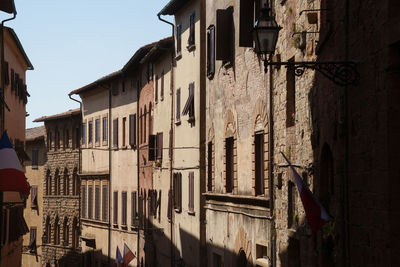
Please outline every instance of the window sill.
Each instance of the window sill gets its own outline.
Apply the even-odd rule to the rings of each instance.
[[[195,44],[191,44],[186,47],[189,52],[191,52],[195,50],[196,49],[196,45]]]
[[[208,79],[211,80],[214,78],[214,73],[208,73],[207,76]]]
[[[180,60],[182,57],[182,53],[180,52],[178,53],[177,54],[175,58],[176,61]]]
[[[38,166],[36,165],[32,165],[32,170],[38,170]]]
[[[181,120],[177,121],[176,120],[175,125],[178,126],[181,124]]]
[[[114,223],[113,226],[113,228],[120,228],[117,226],[119,225]]]
[[[195,211],[188,211],[187,213],[192,216],[195,216]]]
[[[195,121],[195,117],[189,117],[187,121],[190,123],[196,122]]]
[[[176,209],[174,209],[176,213],[181,213],[183,211],[180,209],[174,208]]]

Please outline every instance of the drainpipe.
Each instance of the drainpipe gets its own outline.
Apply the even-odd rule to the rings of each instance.
[[[174,87],[174,71],[173,73],[175,54],[175,48],[174,31],[175,25],[168,21],[161,18],[161,13],[157,14],[159,20],[167,24],[171,25],[172,30],[172,34],[173,44],[171,56],[172,56],[171,61],[171,73],[170,82],[172,98],[171,99],[171,133],[170,140],[173,140],[170,143],[170,152],[171,150],[170,157],[170,192],[173,192],[172,188],[173,174],[173,156],[174,148],[173,150],[174,138],[173,132],[174,116],[174,112],[173,112],[175,92]],[[171,218],[170,225],[170,236],[171,234],[170,240],[171,266],[174,266],[174,258],[173,223],[173,206],[171,202],[170,209]],[[173,197],[168,194],[168,198]]]
[[[5,83],[4,70],[3,72],[4,66],[4,61],[5,63],[4,56],[4,23],[8,21],[14,20],[16,17],[17,12],[16,11],[14,1],[11,1],[11,2],[13,6],[13,16],[10,18],[6,19],[1,22],[1,69],[0,74],[1,80],[0,97],[2,101],[1,106],[0,131],[1,135],[4,131],[5,127],[5,109],[4,89]],[[3,222],[3,192],[0,192],[0,222]],[[0,232],[0,264],[1,266],[2,250],[2,241],[1,243],[2,238],[1,231]]]
[[[137,109],[136,113],[137,115],[136,126],[137,124],[136,130],[138,134],[137,133],[136,139],[137,145],[136,149],[137,153],[137,187],[138,205],[138,209],[142,204],[138,202],[143,200],[141,200],[140,191],[140,169],[139,160],[140,156],[139,149],[139,135],[140,131],[139,126],[139,119],[140,121],[139,114],[139,109],[140,89],[139,82],[137,82]],[[137,262],[137,266],[139,267],[140,261],[140,234],[142,214],[138,214],[139,223],[137,233],[137,256],[136,254]],[[143,212],[143,207],[142,210]],[[139,208],[138,211],[139,213]]]
[[[111,147],[112,143],[111,136],[111,128],[112,114],[112,110],[111,106],[112,104],[112,100],[111,85],[110,88],[106,88],[109,92],[109,103],[108,130],[108,140],[109,138],[108,145],[109,166],[109,193],[108,200],[109,198],[108,213],[109,217],[108,230],[108,265],[111,265],[111,201],[112,181],[112,165],[111,167],[112,161],[112,152]]]

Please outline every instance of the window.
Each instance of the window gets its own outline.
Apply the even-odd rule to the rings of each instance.
[[[136,218],[136,212],[137,214],[136,210],[137,192],[135,191],[131,193],[131,226],[133,226],[137,225]]]
[[[180,56],[181,56],[181,39],[182,29],[182,25],[180,24],[179,23],[176,27],[176,33],[177,43],[176,50],[177,48],[176,54],[177,52],[177,57]]]
[[[70,130],[66,129],[64,131],[64,148],[69,148],[69,131]]]
[[[158,75],[156,75],[155,80],[155,103],[159,102],[158,101]]]
[[[226,192],[228,193],[232,193],[234,184],[233,185],[234,169],[234,146],[233,148],[234,143],[234,139],[235,138],[231,137],[225,139],[225,153],[226,161],[225,165],[226,177]]]
[[[6,60],[4,63],[4,70],[3,68],[4,74],[4,79],[5,85],[9,85],[10,82],[9,77],[9,64]]]
[[[29,246],[28,246],[30,251],[28,252],[32,253],[35,253],[37,249],[37,244],[36,240],[37,234],[37,228],[35,227],[31,227],[30,230],[30,237]]]
[[[213,167],[213,163],[212,146],[212,142],[208,142],[208,152],[207,156],[208,160],[207,179],[207,189],[208,191],[212,191],[212,185]]]
[[[118,223],[118,191],[114,191],[113,206],[113,222],[116,226]]]
[[[51,195],[51,181],[50,170],[47,171],[46,180],[46,195]]]
[[[77,173],[77,169],[74,169],[73,176],[73,195],[79,195],[79,182]]]
[[[32,209],[36,209],[38,206],[37,196],[38,194],[38,187],[36,185],[32,185],[31,188],[31,207]]]
[[[234,39],[232,35],[234,33],[233,28],[233,8],[231,7],[227,9],[218,9],[216,13],[217,17],[216,48],[216,60],[231,61],[232,57],[233,43]]]
[[[94,186],[90,185],[88,187],[88,218],[91,219],[93,218],[93,187]]]
[[[157,146],[156,148],[157,142],[157,136],[155,135],[149,135],[149,139],[148,154],[148,160],[150,161],[154,161],[156,160],[157,152]]]
[[[82,145],[86,145],[86,123],[82,123],[82,128],[81,135],[82,133],[81,140]]]
[[[60,243],[60,228],[59,219],[60,218],[56,217],[54,225],[54,243],[55,245],[59,245]]]
[[[143,115],[142,110],[140,110],[140,114],[139,121],[140,119],[139,131],[140,135],[139,133],[139,142],[140,144],[143,143]]]
[[[95,188],[95,218],[96,220],[100,220],[100,185],[96,185]]]
[[[38,162],[39,150],[37,148],[33,148],[32,151],[32,169],[38,169]]]
[[[66,169],[64,170],[63,185],[64,195],[68,195],[69,193],[69,178],[68,169]]]
[[[161,76],[161,89],[160,96],[160,100],[163,101],[164,97],[164,71],[162,71]]]
[[[73,222],[73,226],[72,241],[72,245],[74,248],[78,248],[79,246],[79,228],[78,223],[76,218],[74,218]]]
[[[255,195],[264,195],[264,133],[262,132],[260,133],[256,133],[255,136],[255,188]]]
[[[95,122],[95,140],[96,144],[99,144],[100,140],[100,119],[96,119]]]
[[[56,151],[58,149],[60,149],[60,133],[58,129],[59,128],[56,128],[55,133],[55,147]]]
[[[176,94],[176,123],[180,123],[181,119],[180,118],[181,107],[180,102],[181,90],[182,89],[178,88]]]
[[[210,25],[207,30],[207,76],[210,80],[211,79],[214,77],[215,71],[215,27],[214,25]],[[250,1],[245,1],[248,2]]]
[[[294,67],[289,65],[287,69],[286,76],[287,85],[286,96],[286,127],[290,127],[295,125],[295,72]],[[295,58],[293,58],[288,61],[293,63],[294,59]]]
[[[167,217],[169,221],[171,218],[172,200],[172,194],[171,189],[169,189],[168,194],[168,198]],[[174,181],[175,179],[175,173],[174,175]]]
[[[129,116],[129,123],[130,121],[129,130],[129,142],[132,147],[136,146],[136,114],[133,114]]]
[[[52,146],[52,135],[51,131],[48,131],[47,134],[47,149],[50,150]]]
[[[213,254],[213,265],[211,266],[216,267],[220,267],[224,266],[222,264],[222,260],[221,255],[214,253]]]
[[[59,170],[57,169],[55,173],[55,195],[60,195],[61,193],[61,183],[60,179]]]
[[[103,221],[107,221],[108,201],[108,192],[107,185],[103,185],[102,188],[102,219]]]
[[[190,15],[189,22],[189,31],[188,46],[188,50],[190,50],[194,47],[195,43],[195,12],[194,12]]]
[[[240,17],[239,24],[240,22],[239,29],[239,47],[253,47],[253,40],[252,31],[256,20],[259,15],[259,1],[254,1],[240,0]]]
[[[118,118],[115,118],[113,121],[113,147],[116,148],[118,147]]]
[[[145,105],[144,109],[143,120],[143,143],[146,143],[146,133],[147,131],[146,126],[146,122],[147,110]]]
[[[107,123],[107,117],[103,117],[102,122],[102,141],[105,142],[107,141],[107,130],[108,132]]]
[[[173,179],[174,179],[173,183],[174,187],[174,208],[177,212],[181,212],[182,208],[182,174],[180,173],[175,173]]]
[[[147,66],[147,77],[148,81],[152,81],[153,79],[153,65],[150,61]]]
[[[125,147],[126,145],[126,118],[125,116],[122,120],[122,146]]]
[[[91,121],[89,121],[88,126],[88,143],[91,144],[93,143],[93,124],[92,126],[93,122]]]
[[[288,187],[288,228],[292,228],[295,226],[296,220],[295,214],[296,192],[296,188],[294,183],[290,181],[289,180]]]
[[[74,145],[73,143],[74,148],[79,148],[81,140],[80,142],[80,140],[81,132],[79,126],[75,128],[75,132]]]
[[[188,181],[189,186],[188,190],[189,194],[188,200],[189,198],[188,205],[189,214],[194,214],[194,172],[189,172],[189,181]]]
[[[81,214],[82,218],[86,218],[87,216],[86,210],[87,206],[86,204],[87,202],[86,190],[86,186],[84,185],[82,185],[81,188],[81,192],[82,196],[81,203],[82,207],[81,208]]]
[[[48,216],[46,220],[46,225],[45,232],[47,239],[46,237],[45,243],[50,243],[51,241],[51,228],[50,219]]]
[[[163,133],[161,132],[162,133],[157,133],[156,140],[157,145],[155,146],[157,147],[156,150],[156,157],[158,161],[162,161],[163,151]]]
[[[191,123],[194,122],[195,117],[194,110],[194,83],[190,83],[189,86],[189,95],[186,103],[184,108],[182,112],[182,115],[186,115],[187,114],[189,115],[189,119],[187,120]]]
[[[122,199],[122,205],[121,203],[122,209],[122,225],[126,226],[127,224],[127,192],[123,191],[121,195]]]
[[[68,221],[67,217],[64,218],[63,229],[63,246],[68,246],[69,242],[69,230]]]

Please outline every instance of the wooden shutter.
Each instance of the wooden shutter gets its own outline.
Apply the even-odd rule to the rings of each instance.
[[[232,23],[233,25],[232,7],[227,9],[218,9],[216,13],[217,15],[217,32],[216,60],[231,61],[232,39]]]
[[[178,207],[178,173],[174,173],[173,176],[173,198],[174,200],[173,205],[174,209],[177,209]]]
[[[95,187],[95,218],[96,220],[100,220],[100,187],[101,186],[97,185]]]
[[[263,132],[261,133],[255,134],[255,167],[254,165],[255,171],[255,195],[263,195],[264,193],[264,134]]]
[[[33,185],[32,187],[31,185],[31,208],[37,208],[37,203],[38,205],[37,201],[38,187]]]
[[[114,224],[118,224],[118,192],[116,191],[114,191],[113,204],[113,222]]]
[[[9,76],[9,64],[6,60],[4,63],[4,79],[5,85],[8,85],[10,83]]]
[[[92,186],[88,186],[88,218],[91,219],[92,219],[93,213],[93,188]]]
[[[190,212],[194,212],[194,172],[189,172],[189,188],[188,193],[189,191],[189,197],[188,208]]]
[[[162,71],[161,76],[161,89],[160,96],[160,100],[163,101],[164,97],[164,71]]]
[[[168,202],[167,213],[167,217],[170,221],[171,217],[171,212],[172,206],[171,208],[172,204],[171,206],[172,199],[172,195],[171,188],[168,192]]]
[[[136,204],[137,192],[135,191],[131,193],[131,226],[135,226],[136,224]]]
[[[239,46],[244,47],[252,47],[253,45],[252,31],[254,26],[254,0],[240,0],[240,15],[239,36]]]
[[[155,80],[155,103],[159,102],[158,101],[158,77],[159,79],[158,75],[156,75]]]
[[[129,116],[130,125],[129,126],[129,130],[130,136],[129,134],[130,141],[129,141],[131,146],[136,146],[136,114],[133,114]]]
[[[182,209],[182,174],[180,173],[178,173],[178,209],[181,213]]]
[[[190,30],[189,34],[188,45],[191,46],[189,45],[194,45],[195,43],[195,13],[193,12],[190,16],[190,20],[189,24],[190,26],[189,30]]]
[[[122,225],[127,225],[127,192],[122,192]]]
[[[81,207],[82,218],[86,218],[87,214],[86,216],[86,207],[87,209],[86,202],[87,201],[86,194],[86,187],[87,186],[83,185],[81,187],[82,198],[81,202],[82,208]]]
[[[159,194],[157,201],[156,210],[156,212],[158,208],[158,217],[160,222],[161,216],[161,200],[162,192],[160,189]]]
[[[156,157],[156,150],[157,152],[156,145],[156,140],[157,136],[155,135],[149,135],[149,139],[148,156],[148,160],[151,161],[155,161]]]
[[[14,91],[15,89],[15,76],[14,69],[11,69],[11,90]]]
[[[207,173],[208,177],[207,188],[208,191],[212,191],[212,170],[213,166],[212,155],[212,142],[208,142],[208,156],[207,154],[208,160],[208,166]]]
[[[181,96],[181,90],[182,89],[178,88],[176,94],[176,122],[180,122],[181,102],[180,104]]]
[[[113,121],[113,147],[118,147],[118,118],[115,118]]]
[[[210,25],[208,28],[207,37],[207,75],[209,79],[212,79],[215,73],[215,27],[214,25]]]
[[[107,185],[103,185],[102,188],[102,219],[103,221],[107,221],[107,211],[108,207],[107,203],[108,195]]]
[[[194,94],[194,82],[189,84],[189,94],[191,98],[189,108],[189,118],[190,120],[194,120],[195,115]]]
[[[162,160],[163,148],[163,133],[161,132],[162,133],[157,133],[157,149],[156,153],[157,157],[157,160]]]
[[[233,137],[229,137],[231,138],[226,138],[225,148],[226,152],[226,192],[228,193],[233,191],[233,145],[234,142]]]
[[[38,150],[37,148],[33,148],[32,151],[32,168],[36,168],[38,165]]]
[[[181,24],[178,24],[176,27],[176,31],[177,45],[177,49],[176,47],[177,51],[175,52],[177,52],[177,56],[181,55],[181,34],[182,28]]]

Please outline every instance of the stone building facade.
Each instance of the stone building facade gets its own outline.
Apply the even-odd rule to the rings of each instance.
[[[26,130],[25,150],[30,159],[31,160],[25,162],[26,176],[31,187],[31,193],[27,200],[26,207],[24,211],[24,217],[29,228],[29,233],[25,234],[23,238],[23,245],[22,266],[34,267],[35,266],[41,266],[43,226],[42,224],[43,214],[43,196],[44,194],[43,179],[45,171],[45,165],[47,161],[47,151],[45,143],[45,129],[44,125],[39,127],[31,128]]]
[[[64,266],[79,265],[81,262],[80,250],[81,252],[80,233],[80,211],[79,179],[78,175],[79,169],[79,144],[81,117],[80,109],[75,109],[59,114],[38,118],[34,122],[44,122],[46,131],[46,140],[47,158],[44,169],[43,184],[43,211],[42,218],[43,236],[38,237],[42,239],[42,253],[41,262],[42,266]]]

